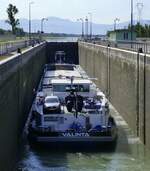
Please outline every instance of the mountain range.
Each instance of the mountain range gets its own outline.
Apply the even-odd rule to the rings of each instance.
[[[80,34],[81,32],[81,22],[76,21],[72,21],[68,19],[64,19],[56,17],[48,17],[47,19],[49,20],[45,21],[44,21],[43,25],[43,29],[45,33],[58,33],[75,34]],[[103,35],[107,33],[108,32],[106,31],[113,30],[114,26],[113,24],[99,24],[93,23],[93,34],[101,34]],[[35,19],[31,21],[32,25],[32,32],[36,32],[39,30],[41,30],[41,20],[39,19]],[[29,23],[28,19],[20,19],[20,27],[24,29],[24,31],[28,32],[28,23]],[[6,20],[0,20],[0,28],[6,29],[6,30],[10,29],[10,26],[4,21]],[[130,22],[125,22],[117,24],[117,28],[127,28]],[[145,24],[150,24],[150,20],[143,20],[142,23]],[[134,21],[135,23],[137,22],[135,21]]]

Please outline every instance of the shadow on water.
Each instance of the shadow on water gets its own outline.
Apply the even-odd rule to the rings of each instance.
[[[92,152],[97,153],[95,152],[99,153],[103,152],[104,153],[110,153],[115,152],[116,148],[116,143],[92,143],[88,142],[84,143],[79,142],[77,143],[67,143],[59,144],[61,143],[57,144],[59,143],[55,144],[54,143],[46,144],[39,144],[33,145],[33,144],[29,146],[33,149],[32,150],[41,152],[41,151],[60,152],[66,152],[73,153],[80,152],[85,153],[83,152],[90,153],[94,153]]]
[[[79,166],[82,168],[87,168],[87,165],[89,165],[91,157],[94,156],[98,155],[101,153],[113,153],[106,149],[102,149],[102,145],[99,149],[97,145],[92,146],[89,144],[83,147],[82,143],[80,146],[78,145],[73,144],[68,146],[67,144],[63,145],[54,145],[48,146],[50,145],[42,146],[37,145],[31,146],[27,144],[21,149],[22,153],[21,156],[24,156],[19,159],[20,161],[17,167],[17,170],[33,171],[46,170],[52,171],[52,170],[56,171],[67,170],[67,171],[71,168],[74,170],[80,170]],[[109,161],[109,159],[108,158],[102,157],[103,158],[103,162],[106,166]],[[95,166],[93,164],[92,168],[97,167],[96,163]],[[102,162],[102,158],[100,161]],[[91,168],[91,163],[90,166]]]
[[[100,170],[98,169],[106,170],[106,168],[112,160],[112,155],[116,153],[116,151],[123,153],[129,153],[130,151],[127,144],[126,136],[123,136],[124,140],[122,141],[123,143],[123,148],[120,147],[120,142],[118,145],[118,140],[115,144],[105,143],[91,143],[87,142],[86,144],[84,143],[77,143],[49,144],[33,144],[29,144],[27,140],[23,140],[23,144],[20,147],[19,161],[18,163],[17,170],[33,171],[46,170],[50,171],[54,170],[58,171],[65,170],[73,170],[73,171],[82,169],[82,170],[90,168],[92,170]],[[121,134],[123,134],[123,130],[121,130]],[[120,137],[117,139],[120,141],[119,139]]]
[[[91,143],[83,144],[55,144],[33,145],[29,145],[28,141],[22,141],[25,143],[20,146],[19,162],[16,170],[21,171],[78,171],[85,171],[83,170],[90,171],[128,171],[132,169],[132,171],[139,171],[143,170],[145,171],[149,171],[150,169],[149,159],[145,153],[145,150],[141,144],[129,144],[125,129],[119,128],[118,135],[118,139],[116,147],[112,147],[107,144],[89,144]]]

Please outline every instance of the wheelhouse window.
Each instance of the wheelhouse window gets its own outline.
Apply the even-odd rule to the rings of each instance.
[[[53,85],[53,91],[56,92],[66,92],[70,90],[71,88],[71,85],[67,85],[66,83],[66,85],[58,84],[57,85]],[[74,89],[78,91],[76,92],[89,92],[90,90],[90,85],[88,84],[82,84],[76,85],[78,84],[74,84],[72,87]]]
[[[53,85],[53,91],[56,92],[66,92],[66,85]]]
[[[78,91],[81,92],[89,92],[89,88],[90,90],[89,86],[90,88],[89,84],[85,84],[81,85],[78,85]]]

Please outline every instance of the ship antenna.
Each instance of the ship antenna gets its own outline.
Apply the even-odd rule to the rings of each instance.
[[[75,100],[74,104],[75,110],[75,116],[77,119],[78,115],[78,109],[77,111],[78,108],[77,99],[78,101],[77,96],[77,88],[75,86],[75,93],[74,94]],[[74,91],[73,88],[73,84],[74,76],[71,76],[70,80],[71,78],[71,91]]]

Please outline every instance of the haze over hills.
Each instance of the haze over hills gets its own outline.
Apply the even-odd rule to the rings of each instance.
[[[64,19],[55,17],[48,17],[48,21],[44,21],[44,32],[49,33],[59,33],[76,34],[80,34],[81,32],[81,23],[79,22],[75,22],[68,19]],[[111,25],[103,24],[99,24],[93,23],[93,33],[96,34],[106,34],[108,30],[113,30],[114,26],[113,24]],[[39,30],[41,30],[41,20],[39,19],[35,19],[37,20],[32,20],[32,32],[36,32]],[[24,29],[27,33],[28,31],[28,19],[20,19],[20,27]],[[10,27],[4,20],[0,20],[0,28],[7,29],[7,30],[11,28]],[[127,28],[129,23],[130,22],[123,22],[125,23],[121,23],[117,24],[117,28]],[[150,24],[150,20],[143,20],[142,23],[145,24]],[[136,24],[136,21],[135,22]]]

